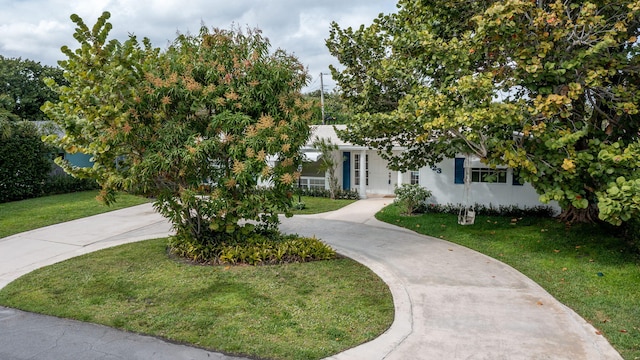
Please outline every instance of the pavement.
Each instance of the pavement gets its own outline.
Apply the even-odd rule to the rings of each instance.
[[[314,215],[302,215],[282,220],[281,231],[320,238],[342,254],[357,260],[371,269],[387,283],[394,298],[395,318],[391,327],[376,339],[331,357],[336,360],[385,359],[623,359],[597,330],[535,283],[514,269],[496,260],[460,246],[378,221],[372,216],[392,200],[381,198],[373,198],[356,202],[338,211]],[[162,339],[125,332],[102,326],[23,312],[13,309],[0,307],[0,360],[95,359],[195,359],[231,360],[240,358],[169,342]],[[39,229],[0,239],[0,288],[22,275],[40,267],[93,251],[129,242],[166,236],[171,232],[170,224],[155,212],[149,204],[138,206]]]

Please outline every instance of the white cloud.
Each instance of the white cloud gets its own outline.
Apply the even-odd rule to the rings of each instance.
[[[197,32],[202,23],[210,27],[229,28],[232,23],[240,26],[259,27],[270,40],[273,46],[282,48],[296,55],[308,68],[315,80],[320,72],[329,73],[328,65],[337,61],[329,55],[325,45],[331,21],[335,21],[344,27],[351,26],[356,27],[363,23],[369,23],[381,12],[395,12],[395,0],[328,0],[321,2],[290,0],[154,0],[147,1],[121,0],[64,1],[60,0],[0,0],[0,54],[6,57],[20,57],[37,61],[47,65],[53,65],[64,57],[59,49],[63,45],[76,46],[73,34],[74,25],[68,17],[73,13],[78,14],[90,27],[104,10],[112,13],[110,21],[113,25],[112,37],[123,40],[130,34],[151,39],[155,46],[163,48],[175,37],[177,32]],[[331,87],[332,81],[325,76],[326,83]]]

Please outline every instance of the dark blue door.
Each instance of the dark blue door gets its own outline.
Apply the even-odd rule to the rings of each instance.
[[[350,152],[343,152],[343,190],[349,190],[351,187],[351,164],[350,166],[351,162]]]

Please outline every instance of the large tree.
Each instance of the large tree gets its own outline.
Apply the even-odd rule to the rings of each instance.
[[[618,224],[640,215],[639,133],[639,73],[637,37],[640,25],[640,1],[540,1],[522,0],[496,1],[433,1],[429,2],[400,0],[398,13],[381,16],[373,26],[385,25],[379,32],[389,45],[381,67],[415,76],[418,80],[416,86],[400,100],[398,106],[391,114],[362,116],[362,125],[355,126],[349,135],[352,141],[373,144],[377,141],[383,151],[395,138],[388,136],[388,121],[395,121],[394,126],[404,126],[405,142],[413,152],[402,156],[431,163],[458,150],[478,154],[488,165],[507,165],[519,170],[520,176],[531,183],[544,201],[557,200],[564,210],[563,217],[569,221],[589,221],[597,218]]]
[[[71,17],[77,27],[74,37],[80,42],[78,49],[62,48],[68,59],[60,62],[69,86],[57,86],[51,80],[49,84],[60,92],[60,101],[46,104],[43,111],[66,131],[63,137],[50,136],[46,140],[70,153],[79,152],[91,154],[95,163],[94,168],[75,168],[58,159],[65,170],[77,176],[95,178],[102,187],[102,200],[113,201],[113,192],[122,190],[155,197],[155,207],[171,220],[177,232],[177,238],[195,245],[213,244],[239,238],[240,232],[246,236],[257,228],[274,228],[278,222],[277,213],[289,210],[297,166],[300,162],[299,149],[309,137],[310,105],[303,100],[299,92],[308,79],[305,70],[296,58],[280,50],[271,53],[269,43],[259,30],[228,30],[201,28],[197,35],[180,34],[166,51],[153,48],[146,38],[141,45],[133,35],[127,41],[107,40],[111,26],[105,12],[91,29],[76,14]],[[264,183],[269,185],[268,192],[260,188]]]
[[[57,99],[57,94],[44,84],[44,78],[53,78],[62,85],[63,83],[62,70],[56,67],[44,66],[37,62],[30,60],[23,60],[20,58],[6,58],[0,55],[0,93],[10,97],[13,104],[11,108],[12,113],[24,120],[44,120],[46,117],[39,108],[47,101]]]

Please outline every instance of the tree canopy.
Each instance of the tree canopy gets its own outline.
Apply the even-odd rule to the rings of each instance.
[[[65,170],[77,176],[95,178],[102,187],[101,198],[110,203],[116,190],[154,196],[156,208],[173,222],[177,237],[198,245],[227,241],[242,232],[246,235],[255,230],[274,227],[278,224],[277,212],[289,212],[297,166],[301,161],[299,150],[309,136],[310,105],[299,94],[308,79],[305,70],[296,58],[281,50],[270,52],[270,44],[259,30],[222,29],[202,27],[197,35],[181,34],[165,52],[153,47],[146,38],[140,44],[134,35],[123,43],[107,39],[111,26],[105,12],[90,29],[77,14],[71,17],[77,27],[74,36],[79,42],[78,49],[62,48],[68,59],[59,63],[69,84],[60,86],[50,79],[48,84],[60,92],[60,101],[47,103],[43,108],[47,115],[65,130],[64,137],[48,136],[47,141],[71,153],[78,152],[91,154],[95,163],[94,168],[76,168],[58,159]],[[268,192],[259,186],[269,184]]]
[[[640,1],[548,1],[544,0],[474,1],[420,1],[400,0],[397,13],[380,16],[370,28],[362,28],[355,33],[345,32],[338,42],[342,52],[349,42],[371,32],[384,39],[384,58],[377,61],[376,69],[364,67],[364,73],[399,79],[416,78],[415,85],[405,94],[401,94],[398,106],[390,112],[363,114],[346,136],[353,142],[376,146],[400,168],[418,162],[432,163],[457,152],[474,153],[490,166],[507,165],[518,170],[521,177],[532,184],[544,201],[557,200],[563,209],[563,217],[569,221],[590,221],[598,217],[616,225],[640,215],[639,132],[639,94],[638,34],[640,26]],[[340,61],[347,68],[336,79],[349,97],[353,85],[343,77],[355,68],[351,63],[366,64],[369,54],[355,52],[349,61]],[[394,142],[408,147],[409,151],[398,157],[388,151]],[[334,33],[340,33],[334,24]]]
[[[30,60],[23,60],[19,58],[6,58],[0,55],[0,94],[8,96],[11,100],[10,110],[3,101],[4,108],[11,111],[14,115],[23,120],[44,120],[46,117],[39,108],[47,101],[56,99],[57,94],[44,84],[44,78],[54,78],[58,83],[63,84],[62,70],[56,67],[44,66],[37,62]]]
[[[329,92],[325,92],[322,96],[324,97],[324,124],[346,124],[350,122],[353,116],[353,112],[339,93],[333,91]],[[312,121],[313,124],[323,124],[321,105],[321,93],[319,89],[315,91],[304,94],[305,98],[313,102],[314,106],[314,113]]]

